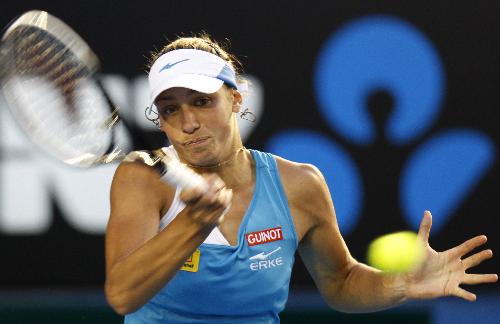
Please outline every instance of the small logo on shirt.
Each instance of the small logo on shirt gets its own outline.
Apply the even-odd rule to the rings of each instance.
[[[249,263],[249,268],[253,271],[261,270],[265,269],[269,269],[283,265],[283,257],[270,258],[270,256],[282,249],[279,247],[274,250],[270,252],[261,252],[249,258],[249,260],[258,260],[253,262]]]
[[[165,70],[169,69],[178,64],[182,62],[184,62],[189,60],[191,59],[185,59],[172,63],[168,63],[164,66],[161,68],[159,72],[163,72],[161,71]]]
[[[201,253],[199,249],[198,249],[193,252],[193,253],[185,262],[183,266],[182,266],[180,270],[191,272],[196,272],[198,271],[200,256]]]
[[[280,227],[276,227],[278,228],[274,228],[266,229],[261,231],[249,233],[245,235],[248,245],[251,246],[268,243],[274,241],[283,240],[282,228]]]
[[[279,247],[274,250],[268,253],[262,252],[249,258],[249,260],[266,260],[268,257],[281,249],[281,247]]]

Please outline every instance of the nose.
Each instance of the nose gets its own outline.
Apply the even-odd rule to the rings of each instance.
[[[191,134],[195,132],[196,130],[200,128],[200,124],[198,120],[197,116],[193,108],[187,105],[183,105],[181,108],[181,117],[182,131],[186,133]]]

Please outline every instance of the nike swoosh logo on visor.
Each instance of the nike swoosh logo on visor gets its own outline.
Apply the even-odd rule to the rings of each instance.
[[[172,63],[168,63],[163,67],[161,68],[159,72],[161,72],[161,71],[169,69],[178,64],[182,62],[184,62],[189,60],[191,59],[185,59]]]

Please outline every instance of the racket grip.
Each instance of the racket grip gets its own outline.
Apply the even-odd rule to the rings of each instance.
[[[195,188],[200,189],[203,191],[207,190],[208,186],[206,180],[201,176],[193,171],[188,167],[184,164],[177,160],[173,159],[164,158],[163,160],[166,170],[162,177],[163,180],[174,186],[177,186],[183,188]]]

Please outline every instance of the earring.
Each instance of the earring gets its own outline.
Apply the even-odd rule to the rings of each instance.
[[[255,122],[256,121],[256,117],[255,114],[251,112],[248,108],[246,108],[241,112],[240,113],[240,118],[251,122]]]
[[[145,108],[145,115],[146,119],[152,122],[156,125],[157,128],[161,129],[160,123],[159,120],[159,115],[155,110],[154,112],[153,107],[152,105],[150,106]]]

